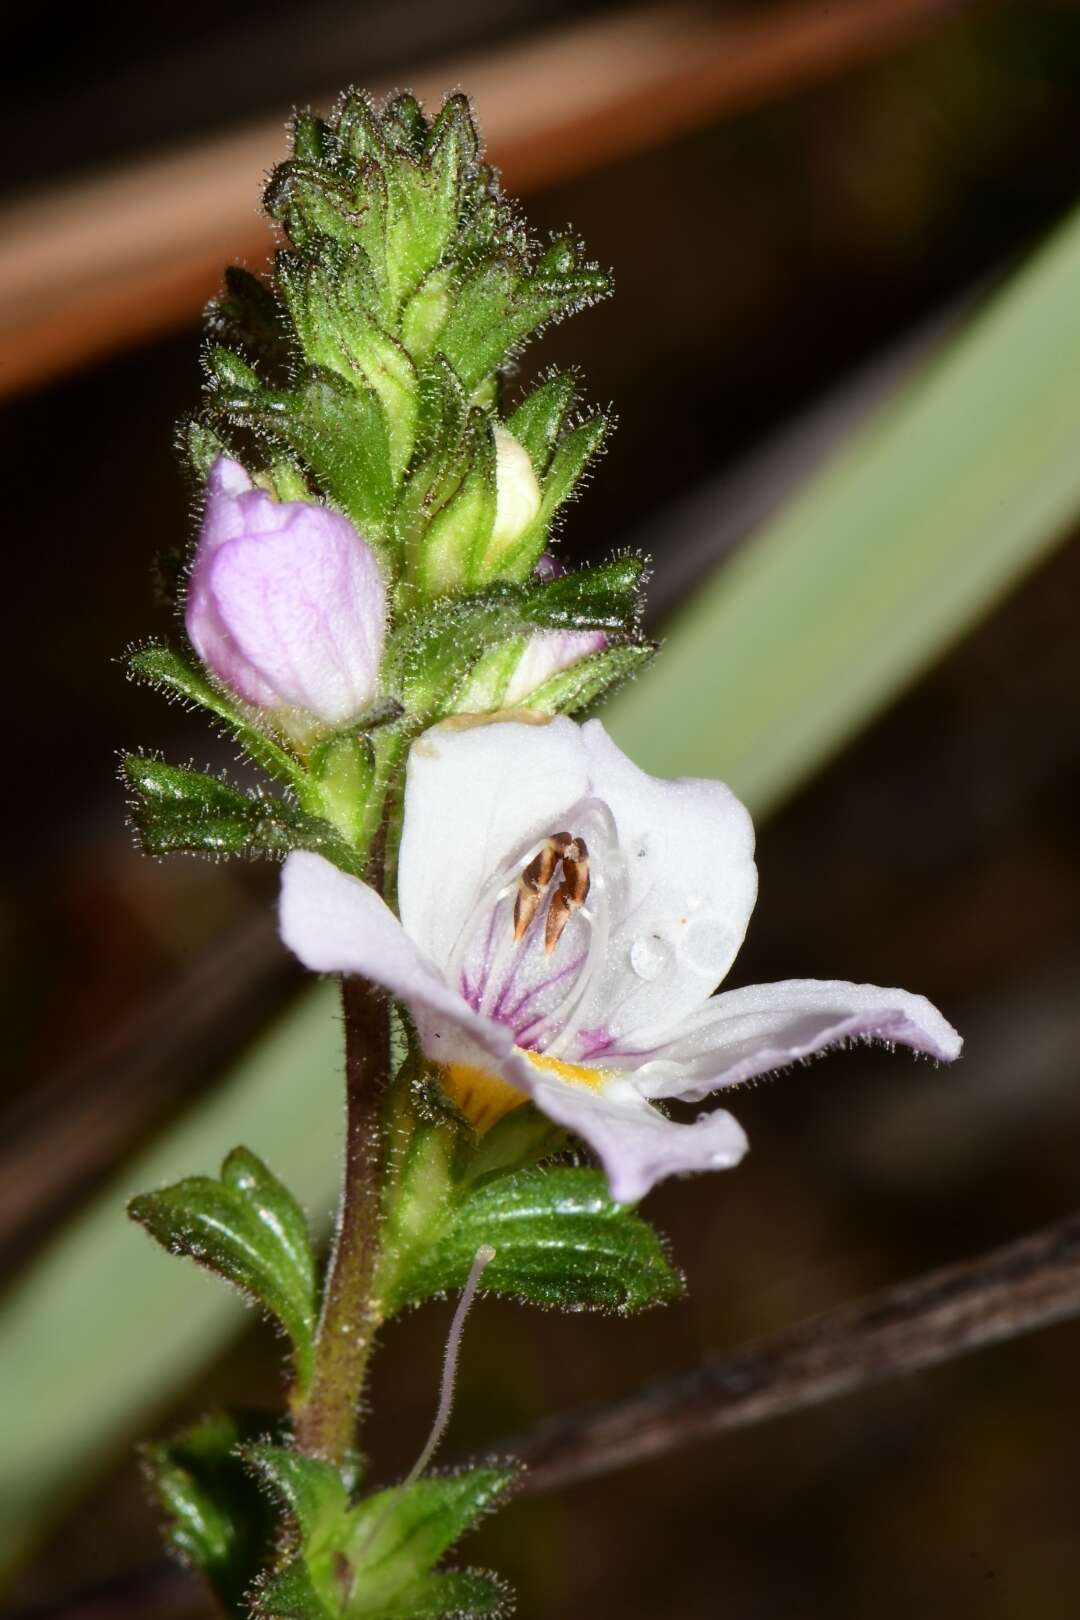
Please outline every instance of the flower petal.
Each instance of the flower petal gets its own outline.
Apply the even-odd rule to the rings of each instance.
[[[401,919],[409,935],[435,963],[446,964],[479,895],[516,849],[533,837],[561,830],[560,815],[587,792],[587,765],[579,727],[562,717],[540,725],[502,721],[459,728],[445,724],[428,731],[414,744],[409,756],[398,886]]]
[[[585,1023],[591,1052],[635,1046],[636,1031],[663,1020],[669,1027],[708,998],[727,972],[743,940],[757,892],[753,829],[749,813],[723,783],[697,779],[662,780],[646,775],[616,747],[598,721],[590,721],[581,731],[588,754],[592,793],[612,810],[627,868],[628,892],[624,917],[613,926],[607,954],[607,970],[598,983]]]
[[[609,639],[604,631],[539,631],[530,636],[512,672],[502,698],[503,705],[510,708],[525,702],[529,696],[548,680],[590,655],[603,650]]]
[[[597,1092],[570,1084],[542,1080],[531,1087],[535,1104],[557,1123],[576,1133],[594,1150],[603,1165],[614,1200],[626,1204],[638,1202],[659,1180],[682,1172],[730,1168],[739,1162],[749,1146],[744,1131],[730,1113],[718,1108],[690,1124],[674,1123],[647,1102],[630,1082],[610,1082]]]
[[[511,1032],[474,1012],[459,994],[447,988],[437,969],[425,959],[376,890],[311,851],[293,851],[284,862],[279,910],[280,933],[287,946],[312,971],[363,976],[400,997],[413,1013],[426,1055],[436,1061],[502,1068],[508,1063],[514,1050]],[[506,1077],[521,1088],[520,1081],[508,1073]]]
[[[204,663],[225,686],[248,702],[281,714],[295,709],[333,726],[345,724],[367,707],[375,693],[385,631],[385,587],[372,549],[342,515],[309,502],[279,502],[254,486],[241,464],[220,456],[208,474],[203,522],[187,591],[185,622],[189,637]]]
[[[376,891],[311,851],[293,851],[284,864],[280,909],[281,934],[286,944],[313,971],[357,974],[374,981],[405,1000],[414,1016],[426,1055],[433,1060],[490,1069],[533,1100],[550,1118],[582,1137],[601,1159],[614,1198],[623,1203],[637,1202],[659,1179],[678,1172],[734,1166],[746,1151],[746,1137],[732,1116],[720,1109],[687,1126],[670,1122],[646,1101],[630,1081],[615,1077],[598,1090],[547,1078],[514,1044],[508,1029],[473,1012],[423,957]]]
[[[342,725],[365,708],[374,696],[385,628],[385,593],[375,556],[346,519],[327,509],[304,503],[273,503],[261,493],[239,497],[244,504],[262,502],[279,516],[277,530],[253,527],[215,549],[200,580],[236,646],[236,669],[220,673],[227,683],[241,681],[245,666],[276,693],[279,703],[311,712],[330,725]]]
[[[952,1061],[959,1055],[963,1040],[927,998],[901,990],[837,981],[793,980],[721,992],[674,1030],[645,1032],[638,1052],[619,1052],[633,1070],[635,1081],[647,1095],[699,1100],[714,1091],[783,1067],[843,1042],[864,1039],[900,1044],[941,1061]]]

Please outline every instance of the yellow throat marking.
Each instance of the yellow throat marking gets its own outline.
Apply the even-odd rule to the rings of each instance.
[[[479,1134],[484,1134],[506,1114],[530,1101],[527,1095],[496,1074],[471,1065],[451,1064],[442,1066],[442,1085]],[[528,1052],[524,1054],[533,1065],[567,1083],[582,1086],[590,1090],[598,1090],[605,1078],[604,1071],[591,1067],[570,1064],[545,1054]]]

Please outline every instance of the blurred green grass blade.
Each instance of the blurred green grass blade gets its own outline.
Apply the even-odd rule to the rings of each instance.
[[[0,1317],[0,1387],[3,1391],[2,1446],[0,1450],[0,1570],[9,1569],[63,1508],[89,1467],[153,1423],[157,1407],[199,1371],[251,1318],[239,1297],[191,1262],[166,1257],[123,1212],[127,1198],[196,1171],[213,1173],[223,1152],[243,1141],[274,1167],[322,1227],[335,1183],[342,1138],[341,1055],[336,990],[329,982],[310,991],[256,1044],[216,1090],[132,1163],[55,1242],[10,1299]]]
[[[994,603],[1061,535],[1080,509],[1080,216],[1076,216],[894,402],[872,420],[774,522],[703,588],[673,626],[663,658],[606,710],[613,733],[647,770],[723,776],[760,816],[792,791]],[[303,998],[188,1117],[136,1161],[58,1238],[0,1314],[0,1385],[6,1397],[0,1465],[0,1564],[10,1567],[101,1459],[152,1422],[155,1410],[220,1351],[241,1322],[241,1307],[211,1277],[162,1256],[123,1216],[130,1194],[215,1165],[230,1146],[243,1141],[264,1157],[314,1215],[325,1213],[334,1193],[340,1144],[339,1032],[332,988],[321,985]]]
[[[759,817],[780,802],[981,617],[1063,534],[1080,510],[1080,214],[1075,214],[909,385],[869,421],[761,534],[716,572],[674,621],[666,646],[646,677],[612,701],[605,718],[619,743],[652,773],[722,775]]]

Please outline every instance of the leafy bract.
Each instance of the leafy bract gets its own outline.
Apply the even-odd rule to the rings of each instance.
[[[251,1151],[239,1146],[225,1158],[219,1178],[192,1176],[161,1190],[138,1195],[128,1205],[128,1213],[170,1252],[191,1257],[235,1285],[265,1307],[281,1323],[292,1343],[298,1389],[303,1390],[310,1380],[317,1306],[315,1259],[304,1213],[288,1190]]]

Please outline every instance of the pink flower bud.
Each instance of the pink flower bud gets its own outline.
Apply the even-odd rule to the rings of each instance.
[[[209,671],[234,695],[273,714],[282,728],[296,736],[308,736],[318,723],[337,728],[360,716],[376,695],[386,620],[386,593],[375,554],[347,519],[325,507],[305,502],[278,502],[254,486],[241,465],[223,457],[214,462],[207,484],[205,514],[188,587],[185,621],[190,640]]]
[[[526,704],[529,696],[547,681],[583,659],[604,649],[608,639],[603,631],[537,631],[529,638],[521,655],[511,674],[509,682],[501,698],[501,706],[508,708]]]

